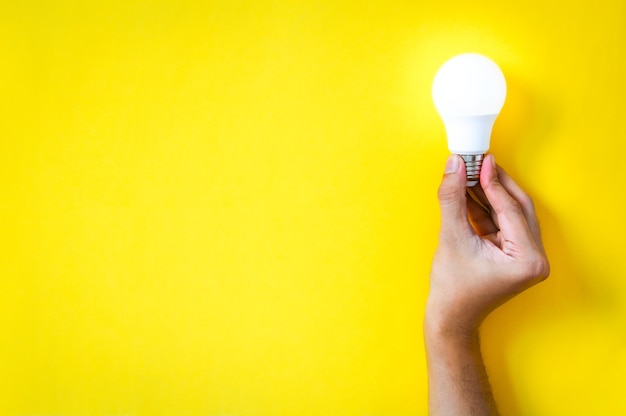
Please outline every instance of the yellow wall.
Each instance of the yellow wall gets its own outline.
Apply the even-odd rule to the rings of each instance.
[[[552,278],[500,309],[484,326],[484,350],[501,410],[512,415],[626,415],[623,380],[626,369],[626,289],[624,197],[625,172],[626,10],[623,1],[359,1],[252,1],[32,0],[2,2],[0,21],[0,415],[183,415],[224,416],[271,415],[406,416],[426,413],[426,378],[421,333],[422,310],[439,221],[435,194],[447,152],[443,127],[432,105],[429,88],[436,69],[448,56],[467,51],[483,52],[501,65],[509,84],[509,94],[491,144],[496,158],[535,198],[553,268]]]

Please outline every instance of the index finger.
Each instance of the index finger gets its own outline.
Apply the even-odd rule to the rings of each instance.
[[[539,223],[536,213],[533,201],[505,171],[499,166],[496,167],[499,180],[502,185],[507,191],[520,205],[526,218],[529,229],[537,245],[543,250],[543,246]]]
[[[528,245],[541,247],[537,242],[529,224],[526,214],[521,202],[516,199],[501,182],[499,176],[499,172],[496,167],[493,155],[487,155],[481,171],[481,185],[490,204],[497,216],[500,230],[503,234],[503,241],[508,241],[523,247]],[[507,184],[511,184],[512,180],[505,174]]]

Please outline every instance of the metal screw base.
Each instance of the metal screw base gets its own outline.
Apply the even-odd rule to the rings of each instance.
[[[480,173],[484,156],[484,154],[475,154],[473,155],[460,155],[463,159],[465,163],[466,171],[466,187],[472,187],[478,184],[480,180]]]

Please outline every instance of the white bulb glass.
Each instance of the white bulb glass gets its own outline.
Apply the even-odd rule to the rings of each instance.
[[[489,148],[491,134],[494,123],[502,108],[506,97],[506,82],[503,74],[499,67],[491,60],[483,55],[472,53],[466,53],[451,58],[442,65],[435,76],[432,87],[432,93],[434,104],[444,123],[448,140],[448,146],[450,151],[463,157],[466,163],[467,181],[467,186],[475,186],[479,180],[483,157]]]

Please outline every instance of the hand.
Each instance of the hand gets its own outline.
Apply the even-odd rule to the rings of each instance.
[[[441,211],[441,227],[438,246],[432,266],[430,280],[431,285],[426,310],[426,329],[434,330],[440,334],[472,336],[484,318],[493,310],[510,298],[547,277],[549,273],[549,264],[542,244],[539,226],[532,201],[504,171],[495,164],[493,155],[486,155],[480,177],[480,187],[466,188],[465,167],[461,157],[452,154],[448,160],[445,173],[438,192]]]

